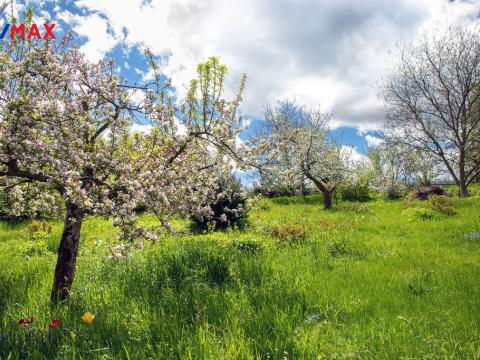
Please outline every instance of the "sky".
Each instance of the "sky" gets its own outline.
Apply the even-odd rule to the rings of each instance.
[[[55,34],[73,30],[76,42],[90,61],[97,61],[105,57],[115,59],[119,70],[133,82],[150,77],[142,50],[148,46],[158,58],[162,73],[171,79],[179,99],[185,94],[185,87],[195,75],[196,65],[213,55],[219,56],[229,69],[229,76],[226,83],[227,93],[231,94],[235,91],[242,73],[247,73],[247,85],[240,110],[249,121],[261,119],[263,107],[275,99],[294,98],[300,103],[332,113],[332,134],[345,146],[350,146],[354,156],[360,157],[370,145],[377,145],[384,122],[383,104],[379,96],[379,85],[391,69],[392,57],[398,45],[412,43],[424,32],[440,31],[449,26],[471,25],[480,23],[480,0],[204,0],[28,0],[16,2],[13,8],[14,15],[20,14],[28,7],[33,7],[39,23],[46,18],[56,23]],[[248,130],[243,136],[248,138]]]

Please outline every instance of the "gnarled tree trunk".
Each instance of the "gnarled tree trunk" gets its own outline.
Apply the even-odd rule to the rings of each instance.
[[[332,196],[334,192],[336,189],[336,184],[330,185],[324,181],[314,177],[311,173],[308,172],[304,175],[313,182],[322,193],[324,198],[324,208],[327,209],[331,209],[332,205]]]
[[[75,205],[71,203],[66,203],[66,216],[61,240],[58,251],[58,255],[51,295],[51,300],[54,304],[68,299],[71,287],[73,282],[76,265],[76,261],[80,237],[80,233],[82,222],[84,215],[83,210],[80,209]]]
[[[323,191],[324,203],[324,208],[327,209],[331,209],[332,205],[332,194],[333,196],[334,189],[330,190],[325,189],[327,190]]]
[[[469,192],[466,184],[464,183],[466,182],[461,182],[459,186],[459,197],[464,198],[469,197]]]

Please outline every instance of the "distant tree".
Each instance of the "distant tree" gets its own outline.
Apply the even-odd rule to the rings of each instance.
[[[341,148],[328,138],[330,115],[315,109],[308,109],[290,100],[276,102],[267,106],[264,113],[264,131],[260,143],[263,148],[258,160],[262,172],[276,183],[300,183],[306,179],[310,181],[323,193],[324,201],[324,208],[329,209],[332,205],[332,196],[337,186],[338,181],[344,177],[346,168],[342,156]]]
[[[1,184],[14,192],[25,183],[46,187],[45,195],[55,191],[64,199],[66,213],[59,249],[51,296],[53,303],[67,299],[74,279],[82,222],[88,215],[112,217],[115,225],[121,227],[120,236],[127,241],[140,237],[151,238],[155,235],[136,225],[135,209],[140,204],[145,204],[159,216],[208,212],[208,208],[203,205],[211,194],[211,186],[216,179],[213,174],[228,170],[228,158],[239,159],[240,148],[236,141],[242,119],[236,114],[244,83],[242,78],[239,92],[232,101],[223,98],[223,83],[228,69],[213,57],[198,67],[198,78],[192,81],[186,101],[178,107],[166,94],[166,87],[151,54],[147,53],[154,76],[154,82],[140,86],[131,86],[116,73],[114,61],[101,61],[95,64],[87,62],[82,54],[65,41],[57,42],[26,40],[3,43],[0,55],[0,177],[5,178]],[[132,134],[131,125],[135,120],[150,123],[151,132]],[[179,123],[185,131],[179,132]],[[31,17],[25,20],[27,27]]]
[[[407,182],[407,178],[404,171],[404,148],[388,143],[382,143],[372,148],[368,151],[367,155],[372,165],[373,173],[373,184],[376,189],[388,198],[395,198],[399,197]]]
[[[373,172],[373,184],[378,190],[388,197],[398,197],[403,190],[414,185],[427,186],[436,178],[445,173],[444,168],[439,160],[430,153],[411,148],[394,138],[386,138],[384,142],[370,149],[367,154],[372,166]]]
[[[342,200],[351,201],[364,201],[370,199],[370,189],[375,179],[375,173],[371,161],[367,156],[362,158],[353,160],[352,158],[347,164],[348,171],[346,175],[339,184],[338,191]]]
[[[424,36],[418,44],[403,49],[397,60],[395,69],[384,84],[383,94],[387,107],[387,125],[389,132],[409,148],[432,154],[443,162],[444,166],[459,188],[460,197],[468,196],[468,186],[480,172],[480,162],[472,158],[476,144],[478,144],[478,129],[480,125],[480,114],[475,111],[480,101],[480,89],[477,85],[480,80],[480,33],[477,28],[471,29],[455,29],[451,28],[444,33]]]

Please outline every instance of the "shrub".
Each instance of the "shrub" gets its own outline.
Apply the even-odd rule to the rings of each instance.
[[[43,237],[44,237],[52,232],[52,228],[50,224],[46,221],[32,220],[32,222],[28,225],[26,229],[29,234],[30,240],[37,240]]]
[[[24,250],[22,252],[23,256],[27,259],[36,256],[42,256],[46,254],[48,254],[49,251],[46,246],[43,242],[37,242],[30,245],[26,246]]]
[[[273,237],[277,238],[281,242],[289,245],[298,244],[302,242],[306,239],[307,233],[303,225],[293,224],[272,224],[268,230],[268,233]]]
[[[370,198],[369,194],[369,190],[368,183],[367,179],[361,178],[357,180],[353,179],[348,180],[341,184],[338,190],[341,199],[345,201],[365,201]]]
[[[205,231],[219,229],[224,230],[230,227],[241,227],[245,226],[250,208],[248,197],[241,184],[234,176],[226,176],[218,179],[214,199],[210,204],[205,204],[210,207],[210,214],[192,217],[193,222],[198,229]]]
[[[431,196],[429,201],[430,203],[430,208],[443,214],[448,215],[450,216],[455,214],[456,212],[453,205],[453,201],[451,197],[446,196],[442,196],[434,195],[436,196]]]
[[[327,243],[327,251],[330,256],[334,258],[344,257],[348,257],[348,256],[352,257],[359,256],[361,253],[353,244],[349,239],[345,238],[337,239],[331,241]]]
[[[390,184],[384,188],[382,192],[385,199],[391,200],[395,200],[399,199],[404,196],[403,195],[403,191],[399,185],[394,184]]]
[[[430,220],[434,219],[436,213],[432,210],[427,208],[416,207],[412,207],[414,208],[408,208],[401,213],[410,221],[421,220]]]
[[[412,193],[412,197],[417,199],[420,200],[426,200],[433,196],[451,196],[451,194],[443,189],[442,187],[438,186],[430,186],[426,187],[423,187],[419,189]]]

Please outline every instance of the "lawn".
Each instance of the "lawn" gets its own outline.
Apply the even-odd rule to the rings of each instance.
[[[250,222],[245,230],[196,234],[190,230],[187,221],[175,221],[179,234],[165,237],[155,243],[135,244],[124,258],[113,260],[107,246],[115,242],[115,230],[107,220],[89,218],[83,226],[80,252],[71,300],[65,306],[53,307],[48,303],[62,221],[50,221],[51,230],[33,232],[29,221],[14,225],[0,222],[0,358],[55,359],[169,359],[318,359],[322,358],[389,359],[480,359],[480,239],[467,235],[480,232],[480,196],[454,200],[455,215],[446,215],[436,211],[416,211],[430,205],[378,200],[362,203],[339,202],[332,211],[321,210],[321,198],[315,195],[304,198],[281,198],[262,200],[250,215]],[[145,226],[159,226],[154,217],[146,214],[140,217]],[[91,325],[83,324],[81,317],[87,310],[96,316]],[[18,320],[34,316],[33,324],[19,327]],[[48,329],[53,318],[61,321],[56,328]]]

